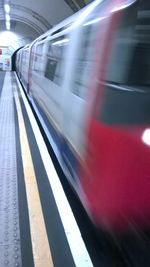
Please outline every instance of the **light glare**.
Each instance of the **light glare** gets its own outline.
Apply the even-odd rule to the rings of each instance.
[[[106,16],[102,16],[102,17],[91,20],[85,23],[84,26],[85,26],[97,23],[106,18]]]
[[[68,42],[70,40],[66,38],[67,39],[65,39],[58,41],[55,42],[51,45],[61,45]]]
[[[133,1],[129,3],[127,2],[126,4],[119,6],[115,5],[117,6],[113,8],[111,12],[114,12],[119,11],[126,8],[136,2],[136,0],[133,0]]]
[[[146,129],[143,133],[142,138],[143,142],[148,145],[150,146],[150,129]]]

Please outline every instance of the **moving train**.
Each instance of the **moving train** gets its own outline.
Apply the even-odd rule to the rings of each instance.
[[[132,232],[136,233],[149,232],[150,226],[150,2],[143,0],[95,0],[83,9],[54,27],[31,43],[18,51],[16,58],[16,71],[49,139],[50,143],[67,178],[76,192],[94,224],[108,233],[119,235]]]

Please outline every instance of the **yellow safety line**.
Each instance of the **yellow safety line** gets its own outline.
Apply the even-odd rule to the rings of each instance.
[[[20,103],[17,91],[15,90],[14,94],[17,111],[20,133],[20,138],[22,158],[24,175],[28,206],[30,226],[31,237],[33,252],[34,263],[35,267],[53,267],[53,263],[50,249],[48,241],[46,229],[40,200],[37,183],[33,164],[29,146],[23,117]]]

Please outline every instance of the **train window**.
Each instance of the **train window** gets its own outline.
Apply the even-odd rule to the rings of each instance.
[[[104,10],[106,10],[108,5],[107,1],[103,1],[100,5],[95,8],[94,11],[89,14],[83,24],[82,29],[80,41],[79,45],[76,59],[75,64],[74,75],[71,89],[73,94],[74,94],[79,97],[85,99],[86,97],[87,87],[88,83],[91,73],[93,62],[98,60],[95,55],[94,50],[94,46],[96,45],[98,36],[96,33],[99,27],[99,22],[98,24],[99,18],[104,16]]]
[[[133,85],[137,86],[148,85],[150,84],[150,78],[149,74],[150,68],[150,45],[149,47],[150,41],[150,16],[149,20],[145,19],[144,11],[137,9],[137,3],[132,9],[130,6],[130,10],[127,10],[120,27],[116,37],[115,37],[111,55],[110,64],[108,71],[107,81],[109,81],[118,84],[123,84],[131,86]],[[145,10],[145,13],[149,10]]]
[[[50,59],[47,61],[46,74],[45,72],[46,77],[50,79],[52,82],[54,79],[57,65],[57,61],[52,59]]]
[[[80,46],[79,50],[78,48],[78,53],[75,64],[75,68],[74,72],[75,74],[73,78],[72,91],[72,93],[78,96],[79,97],[84,98],[85,96],[85,89],[87,84],[88,76],[90,69],[92,58],[92,52],[93,44],[92,40],[93,36],[93,31],[91,31],[91,24],[90,26],[86,26],[83,28],[82,39]]]
[[[149,1],[139,1],[127,8],[124,14],[118,31],[113,41],[113,45],[111,53],[110,61],[106,75],[106,82],[105,93],[103,103],[100,114],[100,118],[103,122],[111,124],[127,124],[146,123],[150,122],[150,74],[149,76],[150,70],[150,5]]]
[[[52,81],[58,85],[61,85],[63,76],[63,65],[62,67],[63,62],[64,50],[69,40],[66,36],[62,36],[64,37],[57,38],[50,42],[48,51],[46,68],[45,71],[45,77]]]
[[[42,68],[42,56],[43,42],[42,44],[38,44],[36,47],[36,49],[34,55],[34,66],[33,64],[34,71],[39,72],[41,72]]]
[[[22,69],[24,69],[27,63],[27,50],[23,50],[22,57]]]
[[[36,46],[34,45],[31,50],[31,67],[32,71],[35,70],[35,63],[36,65],[35,60],[35,54]]]

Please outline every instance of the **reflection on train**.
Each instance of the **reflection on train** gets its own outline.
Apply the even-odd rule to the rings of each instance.
[[[150,2],[141,0],[137,1],[130,0],[106,1],[96,0],[84,9],[53,28],[32,43],[19,50],[16,61],[17,71],[30,100],[38,115],[66,177],[74,188],[91,219],[96,226],[113,236],[126,236],[126,244],[132,232],[132,240],[138,240],[129,244],[134,243],[141,254],[145,251],[144,246],[148,248],[149,241],[141,241],[139,246],[139,239],[147,240],[150,227]],[[147,266],[147,260],[142,265],[138,259],[135,266]],[[124,266],[134,266],[129,264]]]

